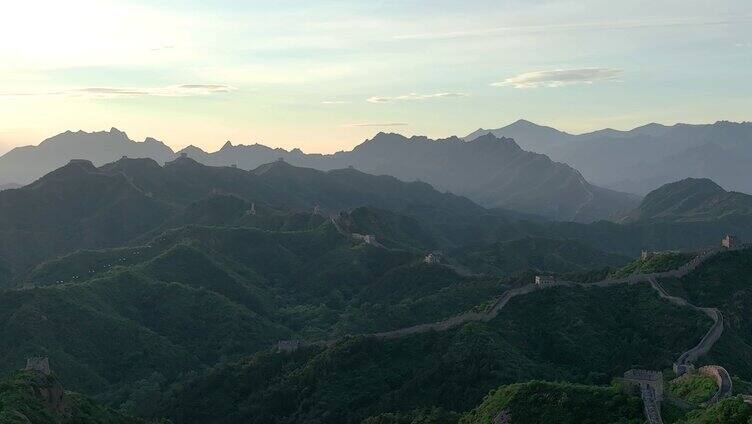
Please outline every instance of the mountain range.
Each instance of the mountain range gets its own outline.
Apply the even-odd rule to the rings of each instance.
[[[113,128],[109,131],[102,131],[89,133],[82,131],[73,132],[68,131],[46,139],[36,146],[24,146],[14,148],[0,157],[0,184],[27,184],[64,165],[73,159],[86,159],[97,165],[101,165],[114,161],[123,156],[143,158],[152,158],[161,163],[173,159],[175,154],[168,146],[152,138],[147,138],[142,142],[131,141],[124,132]]]
[[[752,180],[748,178],[749,164],[752,160],[752,122],[740,122],[719,121],[712,124],[691,125],[681,123],[669,126],[652,123],[626,131],[607,129],[576,135],[571,134],[524,120],[519,120],[509,125],[495,129],[479,129],[466,136],[465,141],[489,134],[499,137],[512,137],[522,148],[549,155],[553,160],[564,162],[581,171],[585,178],[598,185],[616,190],[643,195],[664,184],[690,177],[711,179],[732,190],[752,193]]]
[[[224,224],[248,221],[264,226],[277,225],[292,213],[317,211],[326,217],[362,206],[370,206],[387,209],[451,226],[461,224],[466,217],[476,219],[487,214],[505,222],[504,211],[489,211],[465,198],[437,191],[424,182],[405,183],[393,177],[368,175],[353,169],[325,171],[296,167],[278,160],[249,171],[228,167],[206,166],[186,157],[179,157],[163,166],[151,159],[123,158],[98,168],[89,161],[75,160],[24,187],[0,192],[0,264],[18,273],[48,258],[77,249],[111,247],[147,238],[157,232],[187,224]]]
[[[179,152],[207,165],[236,166],[248,170],[281,158],[292,165],[325,170],[353,167],[366,173],[390,175],[406,181],[425,181],[438,189],[464,196],[486,207],[498,207],[560,220],[586,222],[615,217],[637,205],[638,197],[594,186],[584,179],[578,171],[564,164],[551,161],[547,156],[522,150],[512,139],[487,136],[466,142],[456,137],[434,140],[423,137],[406,137],[396,134],[380,133],[350,151],[329,155],[305,154],[298,149],[289,151],[258,145],[232,145],[229,141],[217,152],[207,153],[191,145]],[[39,145],[16,148],[0,158],[0,181],[27,183],[75,158],[88,159],[98,166],[124,156],[151,158],[160,163],[173,159],[177,155],[160,141],[149,138],[142,142],[134,142],[119,130],[113,129],[108,132],[87,133],[67,132],[46,140]]]
[[[186,225],[241,225],[268,229],[303,228],[336,216],[340,230],[354,234],[373,234],[386,246],[423,252],[434,249],[456,249],[467,263],[486,270],[509,270],[509,251],[550,253],[554,256],[532,260],[523,253],[511,270],[524,268],[521,264],[542,266],[560,263],[567,270],[577,269],[578,255],[567,254],[575,251],[588,252],[582,248],[545,242],[513,245],[493,244],[527,238],[576,240],[601,251],[631,255],[645,248],[693,248],[715,243],[723,233],[734,233],[742,237],[752,237],[748,196],[739,193],[725,194],[719,187],[708,197],[706,187],[714,184],[700,179],[681,182],[682,190],[666,187],[648,195],[641,205],[627,214],[623,224],[604,222],[589,224],[546,221],[536,217],[498,209],[487,209],[466,198],[438,191],[423,182],[404,182],[389,176],[375,176],[350,168],[326,171],[297,167],[279,159],[249,171],[238,168],[206,166],[188,157],[180,157],[161,166],[154,159],[122,159],[97,167],[89,161],[75,160],[26,186],[0,192],[0,285],[8,285],[22,277],[41,262],[78,249],[95,249],[143,243],[165,230]],[[689,212],[687,199],[705,199],[705,205],[697,205]],[[594,258],[601,256],[592,252],[580,255]],[[673,211],[670,215],[657,209]]]
[[[746,195],[725,192],[709,180],[684,180],[653,191],[621,222],[562,222],[480,205],[467,198],[437,190],[427,183],[368,174],[349,167],[324,171],[275,160],[247,170],[234,166],[207,166],[185,155],[160,164],[152,159],[123,158],[98,166],[87,160],[74,160],[23,187],[0,192],[0,352],[0,374],[11,374],[30,356],[49,356],[63,385],[121,412],[144,418],[170,418],[174,423],[209,422],[404,423],[435,415],[447,423],[486,423],[502,404],[521,421],[526,416],[533,422],[568,411],[567,423],[627,418],[640,423],[640,399],[605,385],[633,366],[663,369],[704,334],[711,322],[703,313],[663,301],[647,284],[598,288],[566,287],[535,291],[510,302],[495,319],[393,339],[357,336],[435,322],[469,311],[484,311],[505,291],[531,283],[534,275],[549,274],[585,283],[635,269],[626,263],[643,249],[704,248],[716,244],[726,231],[752,239]],[[687,293],[697,305],[722,305],[727,326],[713,358],[744,379],[752,377],[747,323],[750,251],[727,252],[682,281],[664,280],[673,293]],[[0,408],[44,414],[38,397],[13,398],[35,382],[22,377],[0,382]],[[279,341],[323,341],[290,352],[275,348]],[[536,413],[527,415],[526,395],[542,397]],[[103,416],[117,413],[86,401]],[[493,389],[499,403],[482,400]],[[593,407],[601,411],[589,421],[584,418]],[[555,380],[562,383],[534,383],[531,379]],[[67,422],[55,415],[45,422]]]

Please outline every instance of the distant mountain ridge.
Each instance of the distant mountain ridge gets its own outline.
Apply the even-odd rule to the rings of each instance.
[[[741,193],[727,191],[710,179],[700,179],[688,178],[683,180],[667,184],[653,191],[646,196],[639,207],[623,218],[625,222],[680,222],[709,221],[742,217],[747,219],[752,218],[752,196]]]
[[[406,181],[426,181],[437,188],[465,196],[486,207],[499,207],[558,219],[586,222],[611,217],[638,204],[636,197],[600,188],[588,183],[576,170],[563,164],[554,162],[545,156],[523,150],[512,139],[489,136],[476,138],[471,144],[456,137],[434,140],[424,137],[407,137],[392,133],[379,133],[374,138],[367,140],[350,151],[339,152],[332,155],[306,154],[299,150],[272,149],[262,145],[236,146],[228,143],[215,153],[198,152],[196,148],[181,152],[195,157],[199,161],[213,165],[225,165],[232,163],[244,169],[252,169],[264,161],[281,158],[292,164],[320,169],[333,169],[354,167],[366,173],[391,175]]]
[[[390,176],[372,176],[353,169],[336,170],[325,172],[308,168],[298,168],[279,160],[250,171],[227,167],[213,167],[201,164],[192,159],[180,157],[161,166],[152,159],[124,158],[97,168],[89,161],[75,160],[22,188],[0,192],[0,288],[5,275],[18,274],[46,259],[79,249],[103,248],[126,244],[164,230],[190,224],[235,224],[255,219],[256,211],[259,219],[273,220],[282,215],[298,212],[320,212],[325,221],[329,215],[364,206],[383,208],[413,216],[437,216],[452,223],[492,213],[465,198],[436,191],[428,184],[417,182],[407,183]],[[494,215],[503,219],[503,211],[493,211]]]
[[[549,155],[553,160],[564,162],[581,171],[585,178],[597,185],[631,193],[644,194],[667,183],[689,177],[709,178],[730,189],[752,194],[752,179],[749,174],[749,164],[752,160],[752,122],[739,122],[719,121],[712,124],[677,124],[669,126],[656,123],[651,123],[626,131],[606,129],[578,135],[570,134],[523,120],[519,120],[509,125],[495,129],[479,129],[468,135],[464,140],[471,140],[489,133],[499,137],[513,137],[522,148]]]
[[[234,145],[228,141],[218,152],[208,153],[192,145],[178,152],[205,164],[215,166],[234,166],[249,170],[281,158],[294,166],[328,170],[352,167],[370,174],[393,176],[405,181],[425,181],[439,189],[467,197],[485,207],[498,207],[560,220],[586,222],[615,217],[637,205],[639,198],[592,185],[576,170],[564,164],[552,161],[544,155],[525,151],[511,139],[491,136],[480,137],[469,143],[457,137],[435,140],[415,136],[408,138],[398,134],[380,133],[351,150],[328,155],[303,153],[300,149],[274,149],[261,145]],[[0,158],[0,180],[25,182],[53,169],[66,159],[80,158],[89,159],[97,165],[113,161],[122,156],[152,158],[161,163],[171,160],[177,155],[162,143],[150,138],[141,143],[132,141],[121,131],[113,129],[108,132],[90,133],[64,133],[45,141],[37,147],[17,148]],[[5,163],[14,163],[12,167],[4,168]]]
[[[99,166],[116,160],[123,156],[152,158],[160,163],[173,159],[175,155],[173,150],[160,141],[150,137],[141,142],[132,141],[123,131],[113,128],[108,131],[102,131],[89,133],[82,131],[73,132],[67,131],[42,141],[38,146],[28,146],[16,147],[0,157],[0,184],[13,183],[27,184],[48,173],[66,164],[73,159],[86,159]]]
[[[393,175],[406,181],[417,180],[425,181],[440,189],[463,195],[486,207],[500,207],[545,216],[553,219],[586,222],[609,217],[637,202],[632,197],[602,189],[589,184],[577,170],[563,164],[551,161],[548,157],[521,149],[512,139],[489,136],[478,138],[469,144],[456,137],[434,140],[423,137],[406,137],[396,134],[379,133],[376,137],[363,143],[350,152],[341,152],[328,157],[311,156],[313,167],[321,168],[327,166],[344,167],[350,165],[369,173]]]

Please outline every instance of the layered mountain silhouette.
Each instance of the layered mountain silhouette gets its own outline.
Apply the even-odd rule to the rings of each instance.
[[[89,160],[97,166],[114,161],[123,156],[152,158],[161,163],[174,158],[174,152],[161,142],[152,138],[146,138],[142,143],[131,140],[123,131],[113,128],[109,131],[104,131],[89,133],[82,131],[73,132],[68,131],[42,141],[38,146],[30,146],[16,147],[0,157],[0,184],[26,184],[66,164],[72,159],[80,158]]]
[[[495,249],[483,245],[529,237],[578,240],[600,250],[631,255],[643,248],[697,247],[716,243],[721,234],[733,232],[743,237],[752,236],[752,223],[749,219],[677,221],[664,224],[639,221],[629,225],[606,222],[590,224],[545,221],[538,218],[498,209],[486,209],[466,198],[438,191],[422,181],[407,183],[390,176],[375,176],[349,168],[327,171],[296,167],[283,161],[275,161],[248,171],[233,167],[215,167],[204,165],[188,157],[180,157],[161,166],[151,159],[123,159],[97,168],[89,161],[75,160],[22,188],[0,192],[0,286],[11,286],[41,262],[78,250],[142,244],[168,229],[189,225],[247,226],[275,230],[310,228],[336,217],[342,232],[376,235],[386,246],[411,250],[452,249],[473,245],[473,250],[488,251]]]
[[[0,280],[4,270],[18,273],[48,258],[78,249],[117,246],[148,237],[158,231],[189,224],[242,224],[258,226],[281,226],[296,212],[321,213],[321,219],[363,206],[382,208],[431,221],[455,225],[489,215],[504,222],[504,211],[489,211],[465,198],[437,191],[424,182],[405,183],[391,176],[372,176],[353,169],[325,171],[296,167],[281,161],[270,162],[250,172],[231,167],[206,166],[186,157],[181,157],[162,166],[152,159],[123,159],[97,168],[89,161],[75,160],[22,188],[0,192]]]
[[[191,145],[180,152],[206,165],[223,166],[233,165],[245,169],[252,169],[281,158],[293,165],[325,170],[353,167],[366,173],[390,175],[406,181],[425,181],[437,188],[465,196],[486,207],[499,207],[560,220],[585,222],[614,217],[636,206],[638,197],[601,188],[588,183],[578,171],[564,164],[551,161],[547,156],[522,150],[512,139],[483,136],[468,143],[457,137],[435,140],[424,137],[406,137],[396,134],[380,133],[351,150],[330,155],[306,154],[297,148],[289,151],[258,145],[233,145],[228,141],[218,152],[208,153]],[[123,156],[152,158],[160,164],[176,156],[167,146],[151,138],[143,142],[132,142],[123,132],[113,129],[109,132],[89,133],[65,133],[44,141],[40,146],[17,148],[0,158],[0,181],[27,182],[75,158],[89,159],[97,166]]]
[[[683,180],[667,184],[649,193],[643,200],[640,206],[625,217],[624,222],[687,222],[708,221],[730,219],[752,219],[752,196],[742,193],[727,191],[710,179],[700,179],[688,178]]]
[[[320,169],[329,169],[353,167],[368,173],[391,175],[406,181],[425,181],[437,188],[465,196],[486,207],[499,207],[561,220],[586,222],[612,217],[638,203],[636,197],[590,185],[574,168],[551,161],[547,156],[522,150],[512,139],[490,136],[480,137],[468,143],[456,137],[434,140],[423,137],[407,137],[392,133],[379,133],[372,139],[366,141],[348,152],[339,152],[332,155],[306,154],[297,149],[287,151],[259,145],[235,146],[228,143],[216,153],[205,153],[194,147],[182,152],[211,165],[224,165],[234,163],[243,168],[252,169],[264,161],[280,157],[293,164]]]
[[[653,123],[625,131],[606,129],[578,135],[573,135],[523,120],[498,129],[479,129],[464,138],[471,141],[482,135],[492,134],[498,137],[512,137],[525,149],[546,154],[554,160],[566,163],[581,171],[585,178],[601,186],[632,193],[644,194],[667,183],[689,177],[710,178],[728,189],[744,192],[752,192],[752,179],[748,178],[749,164],[752,160],[752,122],[737,123],[725,121],[701,125],[679,124],[669,126]]]
[[[174,422],[385,422],[411,422],[393,415],[395,409],[411,415],[416,407],[441,408],[455,416],[478,406],[489,390],[507,384],[541,378],[604,385],[636,364],[661,370],[704,335],[711,322],[698,311],[665,302],[646,284],[590,289],[572,286],[538,290],[515,299],[490,321],[392,339],[357,336],[438,321],[468,311],[484,310],[509,288],[530,283],[534,274],[552,272],[576,282],[598,280],[641,250],[714,246],[726,231],[751,239],[752,221],[738,212],[748,207],[747,195],[729,194],[710,181],[685,180],[647,197],[642,205],[646,215],[629,222],[565,223],[484,207],[465,197],[439,191],[425,182],[404,182],[392,176],[367,174],[349,167],[324,171],[276,160],[245,170],[235,166],[209,166],[182,155],[162,165],[152,159],[123,158],[100,166],[76,159],[23,187],[0,192],[0,335],[0,373],[7,374],[21,367],[27,357],[41,354],[52,359],[64,387],[89,394],[105,404],[143,417],[170,418]],[[731,348],[722,355],[746,378],[750,373],[744,291],[749,285],[749,251],[731,252],[677,283],[698,305],[721,305],[730,324],[722,342]],[[595,396],[594,406],[617,395],[614,390],[546,386],[566,399]],[[23,380],[4,400],[36,406]],[[487,137],[491,146],[477,143],[493,156],[496,148],[522,150],[510,141]],[[413,143],[394,136],[360,148],[391,151],[389,144]],[[288,352],[273,347],[294,345],[296,340],[333,341]],[[415,157],[431,149],[419,143],[399,151]],[[640,417],[640,401],[623,395],[621,401]],[[474,143],[451,140],[444,148],[461,150]],[[109,411],[101,411],[101,422],[116,422]],[[543,403],[555,415],[563,402]],[[580,415],[593,417],[588,405]]]

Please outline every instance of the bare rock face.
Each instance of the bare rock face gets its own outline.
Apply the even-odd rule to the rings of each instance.
[[[47,376],[50,375],[49,358],[45,357],[33,357],[27,359],[27,363],[25,369],[25,370],[30,371],[35,371]]]
[[[39,388],[37,393],[35,393],[42,401],[46,409],[52,412],[60,414],[65,414],[67,410],[64,395],[64,389],[58,380],[50,377],[51,376],[45,376],[48,380],[47,385]]]
[[[68,409],[65,402],[65,394],[63,386],[55,376],[51,374],[48,357],[35,357],[33,358],[28,358],[25,370],[34,374],[32,389],[34,396],[38,398],[43,404],[46,409],[54,413],[63,414],[68,414]]]

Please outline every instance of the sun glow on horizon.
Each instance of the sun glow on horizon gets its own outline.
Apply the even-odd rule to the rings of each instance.
[[[116,126],[137,135],[164,138],[175,149],[192,143],[211,151],[229,139],[240,144],[255,140],[274,147],[299,147],[308,152],[331,152],[349,148],[382,129],[438,137],[466,134],[478,127],[500,127],[521,117],[575,133],[606,127],[625,129],[649,122],[712,122],[719,119],[751,120],[752,99],[746,73],[752,53],[752,5],[742,0],[723,1],[723,8],[696,2],[663,2],[646,10],[633,6],[638,0],[606,5],[595,0],[572,4],[560,0],[533,5],[515,2],[502,5],[481,0],[435,8],[428,2],[390,3],[378,8],[367,2],[334,3],[313,1],[304,5],[221,2],[210,5],[195,1],[153,3],[139,0],[48,0],[7,3],[0,20],[0,147],[36,143],[63,130],[80,128],[99,130]],[[682,16],[675,14],[680,3]]]

